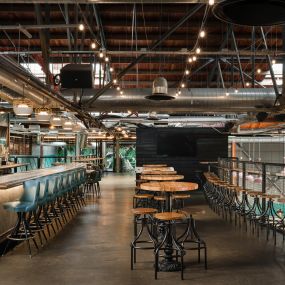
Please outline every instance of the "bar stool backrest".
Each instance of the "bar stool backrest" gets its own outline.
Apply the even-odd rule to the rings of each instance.
[[[28,180],[23,183],[24,190],[23,194],[20,199],[21,202],[28,202],[37,203],[39,195],[40,185],[38,179],[34,179],[32,180]]]

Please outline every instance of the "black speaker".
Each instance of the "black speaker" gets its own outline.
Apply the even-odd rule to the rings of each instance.
[[[92,64],[67,64],[67,65],[63,67],[60,71],[60,76],[61,88],[93,88],[94,86],[94,75],[93,68]]]

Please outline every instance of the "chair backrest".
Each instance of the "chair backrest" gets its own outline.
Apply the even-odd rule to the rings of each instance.
[[[49,181],[50,180],[46,177],[44,177],[39,179],[40,186],[39,197],[39,201],[42,201],[46,199],[48,195]]]
[[[48,188],[48,194],[49,196],[53,196],[57,192],[58,180],[59,179],[58,176],[52,175],[49,177]]]
[[[20,199],[21,202],[28,202],[37,203],[39,195],[40,188],[40,184],[38,179],[33,179],[31,180],[25,181],[23,184],[24,191],[23,194]]]

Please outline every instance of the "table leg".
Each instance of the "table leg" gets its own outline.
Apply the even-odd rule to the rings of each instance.
[[[164,229],[160,229],[163,231],[167,231],[167,235],[165,243],[164,256],[164,257],[159,263],[159,271],[167,272],[174,271],[180,271],[181,269],[181,263],[177,261],[176,260],[176,256],[172,254],[174,253],[173,246],[173,238],[175,238],[175,232],[173,226],[170,221],[166,224],[163,224]],[[169,212],[172,210],[172,203],[171,194],[170,192],[166,192],[166,211]]]

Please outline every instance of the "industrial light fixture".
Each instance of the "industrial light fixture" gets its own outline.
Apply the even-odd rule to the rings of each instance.
[[[61,126],[62,124],[61,116],[56,115],[52,115],[54,116],[51,116],[50,121],[51,125],[57,127]]]
[[[31,101],[28,101],[30,100],[23,98],[25,99],[15,100],[13,102],[13,109],[14,113],[18,116],[27,116],[31,115],[33,111],[33,107]]]
[[[168,85],[167,80],[163,77],[158,77],[154,79],[153,84],[152,90],[152,94],[145,97],[146,99],[155,100],[162,100],[160,101],[166,100],[170,100],[175,99],[175,96],[172,96],[168,95]]]
[[[40,107],[42,108],[37,108],[35,111],[35,118],[40,121],[46,121],[50,120],[51,116],[51,109],[44,107]]]
[[[61,119],[63,120],[62,124],[62,128],[65,130],[71,130],[73,129],[73,125],[74,125],[72,121],[67,119]]]

